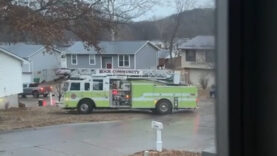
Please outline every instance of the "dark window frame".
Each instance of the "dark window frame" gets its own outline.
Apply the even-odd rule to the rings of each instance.
[[[70,91],[80,91],[81,89],[81,83],[79,82],[71,82],[70,89]],[[78,85],[76,84],[80,85],[76,87],[77,86],[73,86],[77,88],[72,89],[73,84],[76,85],[74,84]]]
[[[71,64],[74,65],[78,65],[78,55],[76,54],[71,54]],[[75,60],[75,63],[73,63],[74,61],[72,60]]]
[[[91,83],[87,82],[85,83],[84,84],[84,90],[86,91],[90,91],[90,84]]]
[[[118,55],[118,67],[130,67],[130,55]]]
[[[93,82],[93,91],[103,91],[104,89],[104,83],[103,79],[94,79]],[[95,85],[97,84],[98,86],[100,83],[100,86],[97,87],[97,89]]]
[[[185,51],[186,57],[186,61],[189,62],[196,62],[196,50],[187,50]]]

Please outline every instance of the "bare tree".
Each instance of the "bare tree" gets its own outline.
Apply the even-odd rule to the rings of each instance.
[[[71,32],[88,45],[93,45],[97,48],[97,43],[101,32],[105,29],[109,29],[111,22],[106,18],[104,13],[103,13],[101,0],[28,0],[27,4],[17,0],[0,0],[0,26],[6,31],[0,33],[7,33],[11,39],[11,42],[18,42],[23,36],[34,42],[42,44],[49,48],[58,42],[64,43],[70,41],[63,36],[66,31]]]
[[[173,15],[173,21],[168,23],[168,27],[163,31],[162,36],[164,42],[169,51],[170,56],[169,67],[174,68],[172,62],[172,54],[174,49],[174,45],[177,33],[181,24],[182,17],[182,13],[186,10],[189,10],[194,8],[196,3],[196,0],[175,0],[174,2],[174,6],[176,10],[176,14]]]
[[[141,16],[151,9],[153,6],[159,4],[159,0],[103,0],[102,3],[104,9],[103,9],[110,21],[112,21],[114,23],[111,28],[111,40],[115,40],[117,29],[117,24],[122,23],[120,24],[125,23],[135,18],[137,18]]]

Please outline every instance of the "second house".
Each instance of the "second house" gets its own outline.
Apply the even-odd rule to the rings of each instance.
[[[75,42],[70,46],[63,49],[64,55],[64,59],[62,59],[63,63],[62,63],[64,68],[75,69],[87,69],[85,68],[92,69],[156,69],[158,62],[158,54],[159,48],[152,44],[151,42],[147,41],[103,41],[99,43],[100,50],[96,52],[95,48],[88,48],[84,46],[83,42]]]

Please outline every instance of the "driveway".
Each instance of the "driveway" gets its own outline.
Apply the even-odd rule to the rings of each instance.
[[[99,156],[103,155],[108,156],[119,156],[131,154],[140,151],[155,148],[155,131],[151,129],[151,122],[154,120],[162,122],[164,123],[163,138],[164,148],[169,149],[177,149],[193,151],[214,150],[215,142],[214,129],[215,125],[214,120],[214,105],[212,100],[200,101],[200,109],[196,111],[185,111],[163,116],[145,114],[147,117],[131,119],[126,121],[103,122],[95,123],[71,124],[52,126],[34,129],[17,130],[0,134],[0,155],[16,155],[21,156],[38,155],[47,156],[52,155],[59,156],[72,155],[91,156],[95,155]]]

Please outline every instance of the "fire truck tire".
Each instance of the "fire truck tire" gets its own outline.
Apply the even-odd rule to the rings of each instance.
[[[172,112],[172,105],[170,101],[165,99],[161,99],[163,100],[158,101],[156,108],[156,112],[160,114],[167,114]]]
[[[81,114],[88,114],[92,112],[93,107],[93,103],[91,101],[84,99],[85,100],[81,100],[78,105],[78,112]]]

